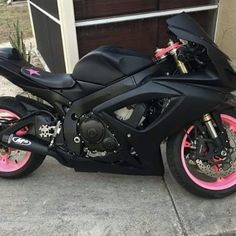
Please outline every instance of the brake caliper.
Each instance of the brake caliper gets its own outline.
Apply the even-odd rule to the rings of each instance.
[[[236,171],[236,144],[235,139],[236,141],[236,137],[235,133],[226,128],[230,143],[231,148],[230,149],[225,157],[220,156],[214,156],[214,147],[211,143],[207,142],[203,145],[203,142],[199,141],[201,145],[206,146],[208,147],[207,154],[203,153],[197,153],[201,155],[200,156],[196,155],[195,163],[198,167],[201,172],[206,175],[210,177],[217,178],[223,178],[227,176],[228,176]],[[209,159],[210,155],[212,157]],[[199,151],[199,148],[196,149]]]

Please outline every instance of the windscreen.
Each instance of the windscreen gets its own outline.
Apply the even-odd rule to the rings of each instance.
[[[167,21],[168,26],[169,30],[177,36],[177,38],[193,42],[201,45],[205,47],[207,50],[208,55],[214,65],[215,65],[216,69],[221,76],[225,69],[231,70],[232,71],[233,70],[228,61],[230,60],[217,46],[204,30],[192,17],[185,13],[182,13],[169,19]]]
[[[196,40],[204,40],[208,42],[209,43],[213,43],[213,42],[208,35],[200,25],[189,15],[185,13],[182,13],[167,20],[168,25],[170,30],[179,34],[185,34],[185,37],[191,37],[196,36],[194,37],[198,39]]]

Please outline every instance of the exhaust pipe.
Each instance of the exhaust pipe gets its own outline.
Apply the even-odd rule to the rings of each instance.
[[[49,147],[41,142],[41,144],[37,139],[37,142],[31,139],[27,139],[27,138],[12,134],[10,135],[3,135],[2,138],[1,142],[7,146],[13,148],[25,151],[27,151],[39,154],[45,156],[50,154],[51,156],[52,152],[50,150],[49,152]]]

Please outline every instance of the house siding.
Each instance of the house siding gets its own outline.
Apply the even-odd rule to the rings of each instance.
[[[77,37],[79,48],[79,55],[81,57],[92,50],[102,45],[111,45],[133,49],[149,55],[152,55],[156,47],[161,47],[166,46],[169,37],[167,31],[166,18],[164,17],[151,19],[141,20],[111,24],[102,25],[77,28]],[[131,13],[137,13],[160,10],[164,10],[182,7],[192,7],[217,2],[210,0],[173,0],[169,1],[165,0],[123,0],[119,1],[113,0],[74,0],[75,14],[77,20],[81,20],[102,17],[106,17]],[[214,15],[215,17],[215,11],[206,11],[202,12],[194,13],[191,14],[213,38],[214,32],[214,27],[213,22],[215,22]]]
[[[37,41],[37,47],[42,56],[46,62],[49,68],[52,72],[65,72],[65,65],[63,48],[62,41],[61,31],[60,26],[34,7],[35,6],[31,6],[32,17],[33,19],[35,32],[35,36]]]
[[[38,6],[44,10],[58,19],[59,19],[59,15],[58,10],[57,0],[29,0],[34,3]]]

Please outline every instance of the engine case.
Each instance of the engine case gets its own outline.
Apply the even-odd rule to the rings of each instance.
[[[117,150],[119,145],[119,144],[114,134],[110,131],[105,123],[96,117],[92,115],[90,115],[82,118],[78,124],[78,130],[79,135],[83,141],[84,143],[85,149],[86,147],[89,151],[108,152],[113,152]]]

